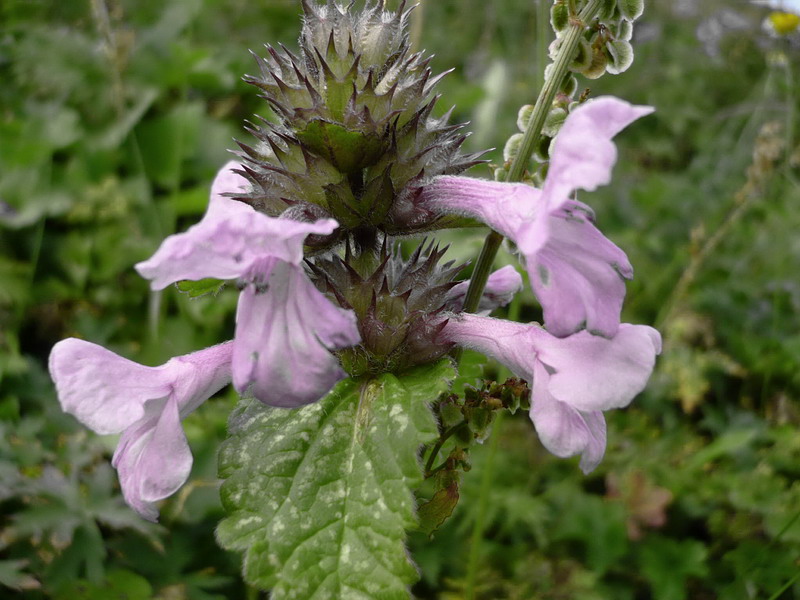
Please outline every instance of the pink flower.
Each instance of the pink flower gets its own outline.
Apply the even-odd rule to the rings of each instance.
[[[269,405],[291,407],[316,401],[345,375],[332,351],[357,344],[360,338],[354,313],[336,306],[312,285],[302,266],[304,240],[309,234],[328,235],[338,227],[336,221],[329,219],[308,223],[285,218],[273,218],[257,212],[248,205],[221,195],[225,191],[232,192],[245,189],[248,182],[232,170],[239,164],[230,161],[220,172],[214,182],[208,211],[201,221],[184,233],[173,235],[165,240],[154,256],[135,266],[142,276],[152,280],[152,289],[161,289],[178,280],[206,278],[239,279],[246,284],[239,301],[233,352],[233,383],[240,393],[251,391],[256,398]]]
[[[185,483],[191,471],[192,457],[181,423],[182,419],[231,381],[231,361],[232,343],[221,344],[198,352],[174,358],[160,367],[147,367],[121,357],[98,345],[70,337],[56,344],[50,354],[49,367],[63,410],[73,415],[82,423],[99,434],[122,434],[112,462],[117,469],[125,501],[144,518],[155,522],[159,513],[154,503],[171,495]]]
[[[532,385],[530,417],[544,446],[557,456],[564,457],[581,454],[581,468],[585,473],[593,470],[601,461],[606,445],[606,429],[603,411],[626,406],[644,389],[654,367],[656,355],[661,352],[661,337],[656,330],[647,326],[622,324],[613,340],[582,331],[563,338],[557,338],[538,326],[466,314],[451,316],[441,335],[447,341],[478,351],[496,359]]]
[[[570,198],[577,189],[592,190],[609,182],[617,154],[611,138],[634,120],[652,111],[651,107],[637,107],[612,97],[602,97],[580,106],[571,113],[554,142],[548,174],[541,190],[525,184],[492,182],[461,177],[439,177],[423,190],[423,201],[439,209],[475,217],[515,242],[525,261],[532,285],[543,308],[545,325],[552,334],[562,337],[584,328],[612,338],[616,332],[625,291],[624,280],[632,277],[632,268],[624,253],[597,230],[591,208]]]

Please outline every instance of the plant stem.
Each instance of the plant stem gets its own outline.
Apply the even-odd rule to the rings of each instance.
[[[477,516],[472,531],[466,576],[465,595],[466,600],[474,600],[476,593],[476,584],[481,542],[484,533],[486,516],[494,471],[494,462],[497,454],[500,435],[500,429],[504,415],[501,410],[497,415],[493,428],[490,445],[485,463],[482,468],[482,474],[478,504]]]
[[[554,62],[551,75],[545,82],[536,102],[517,155],[511,166],[507,181],[512,182],[521,181],[533,150],[539,141],[544,123],[560,86],[576,53],[580,38],[584,32],[587,23],[593,19],[600,9],[601,0],[590,0],[577,18],[571,21]],[[503,239],[499,233],[493,231],[488,234],[472,275],[464,305],[464,312],[474,312],[477,308],[488,278],[497,252]]]
[[[440,439],[438,440],[433,448],[425,466],[425,475],[426,479],[432,472],[432,468],[436,457],[446,441],[458,430],[467,425],[466,421],[464,421],[452,427],[441,435]]]
[[[778,600],[778,598],[796,582],[800,579],[800,572],[798,572],[778,590],[771,596],[770,596],[769,600]]]

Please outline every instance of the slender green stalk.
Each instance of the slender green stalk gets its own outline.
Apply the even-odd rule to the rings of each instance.
[[[489,496],[492,484],[494,469],[494,462],[497,454],[500,435],[499,435],[504,415],[503,411],[499,411],[495,420],[486,462],[483,466],[477,515],[472,531],[466,577],[465,600],[474,600],[476,593],[475,587],[476,583],[481,542],[484,533],[486,516],[488,509]]]
[[[459,430],[468,426],[466,422],[462,422],[457,425],[452,427],[441,435],[440,439],[435,444],[427,460],[425,467],[425,476],[426,478],[436,471],[433,467],[434,462],[438,453],[449,438]]]
[[[583,34],[587,23],[595,17],[601,6],[601,0],[590,0],[576,19],[571,21],[554,62],[551,75],[545,82],[536,102],[517,155],[511,166],[507,180],[513,182],[521,181],[533,150],[540,139],[542,129],[560,85],[566,75],[577,50],[580,38]],[[477,309],[497,252],[503,239],[501,235],[493,231],[488,234],[472,275],[464,305],[464,312],[473,312]]]
[[[791,175],[791,156],[795,149],[794,130],[796,114],[796,101],[793,68],[791,58],[791,54],[787,49],[786,54],[786,63],[783,65],[786,91],[786,107],[785,124],[786,146],[784,166],[784,171],[787,175]]]
[[[778,600],[778,598],[796,582],[800,579],[800,572],[798,572],[778,590],[771,596],[770,596],[769,600]]]
[[[410,36],[410,40],[411,46],[414,51],[418,51],[420,48],[420,43],[424,27],[425,11],[426,6],[423,0],[418,0],[414,11],[412,14],[412,18]]]

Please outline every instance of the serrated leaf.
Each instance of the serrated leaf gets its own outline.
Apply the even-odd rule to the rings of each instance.
[[[210,278],[206,278],[196,281],[185,280],[175,283],[178,290],[189,295],[192,299],[204,296],[210,294],[217,294],[225,286],[225,282],[217,279]]]
[[[27,590],[40,589],[41,583],[29,574],[25,572],[25,568],[28,566],[29,560],[19,559],[21,560],[0,560],[0,585],[17,590]]]
[[[344,380],[319,402],[296,410],[269,408],[252,399],[242,400],[232,414],[229,424],[230,436],[220,450],[221,498],[229,516],[221,522],[216,535],[223,548],[245,551],[245,577],[249,582],[271,591],[273,600],[289,598],[408,599],[408,587],[419,578],[404,548],[405,530],[417,526],[412,491],[422,480],[417,448],[437,437],[437,427],[428,404],[446,389],[454,374],[448,360],[400,375],[386,374],[372,379]]]

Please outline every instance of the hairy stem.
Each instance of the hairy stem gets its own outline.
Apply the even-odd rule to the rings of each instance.
[[[590,0],[576,19],[572,20],[555,59],[552,73],[545,83],[537,99],[517,155],[511,166],[507,180],[511,182],[521,181],[534,148],[539,141],[544,123],[560,86],[576,53],[580,38],[584,32],[586,26],[597,14],[601,6],[601,0]],[[464,312],[474,312],[477,308],[488,278],[497,252],[503,239],[501,235],[493,231],[488,234],[472,275],[470,284],[464,303]]]

